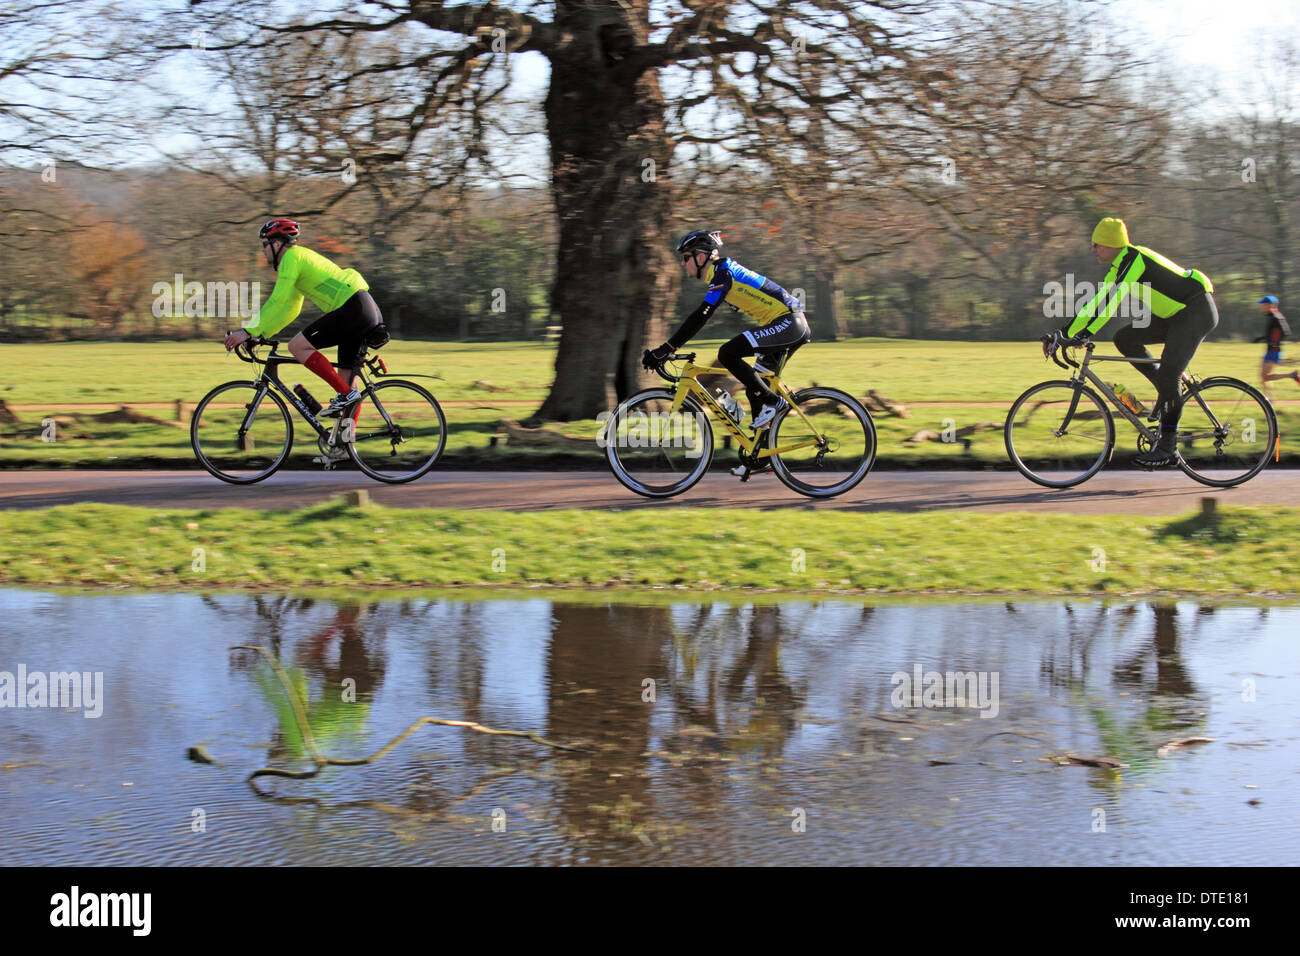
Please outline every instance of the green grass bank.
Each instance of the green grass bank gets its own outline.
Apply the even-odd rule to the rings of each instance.
[[[1225,509],[1213,517],[1153,518],[1008,514],[970,515],[956,511],[928,514],[781,513],[779,522],[763,511],[681,508],[671,512],[565,511],[539,513],[353,508],[339,500],[298,510],[171,510],[91,504],[0,513],[0,585],[199,590],[234,588],[299,589],[487,588],[491,589],[570,588],[633,591],[663,589],[880,594],[1185,594],[1226,598],[1300,594],[1300,557],[1288,545],[1300,532],[1300,509]]]

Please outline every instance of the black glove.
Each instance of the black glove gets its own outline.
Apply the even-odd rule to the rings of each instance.
[[[660,346],[652,350],[643,351],[642,362],[643,367],[647,370],[654,370],[660,368],[671,354],[674,352],[674,348],[666,342]]]

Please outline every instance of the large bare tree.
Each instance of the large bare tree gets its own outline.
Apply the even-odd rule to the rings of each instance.
[[[194,6],[187,24],[204,31],[209,49],[257,64],[256,49],[281,49],[289,37],[309,37],[321,50],[319,75],[291,90],[310,125],[300,124],[291,145],[325,168],[350,155],[361,167],[412,170],[441,186],[419,163],[429,152],[446,150],[459,161],[444,171],[480,184],[519,170],[493,168],[513,147],[523,115],[511,98],[514,63],[527,54],[540,55],[548,74],[540,104],[545,160],[559,228],[551,307],[563,323],[554,386],[538,415],[559,421],[591,417],[641,383],[640,352],[665,338],[678,281],[670,240],[690,224],[673,219],[679,168],[725,161],[750,169],[756,182],[776,183],[795,205],[817,204],[825,191],[851,188],[859,177],[917,159],[915,150],[927,135],[926,117],[941,99],[924,19],[931,2],[834,0],[555,0],[545,3],[369,3],[326,12],[230,0]],[[390,83],[387,93],[368,100],[373,122],[363,129],[345,119],[324,123],[312,104],[345,101],[358,107],[377,76]],[[341,54],[331,37],[383,36],[389,47],[373,46],[365,63]],[[789,172],[814,168],[818,185]]]

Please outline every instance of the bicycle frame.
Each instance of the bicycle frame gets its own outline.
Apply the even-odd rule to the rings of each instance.
[[[1095,345],[1091,343],[1086,346],[1082,364],[1075,362],[1066,356],[1064,361],[1077,370],[1071,374],[1070,382],[1081,384],[1086,381],[1102,394],[1139,433],[1154,445],[1158,438],[1157,433],[1128,408],[1090,366],[1091,362],[1122,362],[1130,364],[1159,364],[1160,360],[1155,358],[1143,359],[1120,356],[1094,356]],[[1079,392],[1076,388],[1071,405],[1062,423],[1062,433],[1067,428],[1078,408]],[[1213,424],[1216,432],[1223,428],[1197,391],[1194,396],[1202,409]],[[1185,371],[1182,376],[1182,381],[1189,386],[1196,383],[1195,377]]]
[[[788,402],[790,407],[808,427],[815,437],[774,448],[755,450],[766,435],[767,428],[753,435],[746,435],[740,426],[722,407],[716,399],[697,380],[698,375],[730,375],[728,369],[697,365],[688,360],[677,380],[675,397],[670,411],[675,414],[679,412],[687,396],[691,395],[713,410],[715,418],[721,421],[745,454],[760,459],[802,448],[823,444],[827,440],[799,408],[787,386],[779,378],[777,373],[759,373],[761,378],[767,378],[773,391]]]
[[[255,385],[255,395],[240,426],[239,434],[241,438],[251,428],[265,396],[272,386],[293,406],[328,447],[335,447],[339,431],[351,427],[352,417],[340,416],[328,428],[321,424],[292,389],[285,385],[279,377],[278,368],[283,365],[298,365],[297,359],[277,354],[278,343],[271,346],[271,352],[262,360],[253,355],[250,360],[263,367]],[[388,428],[394,427],[390,417],[373,393],[372,385],[364,364],[354,371],[365,388],[359,389],[362,401],[369,395]],[[342,367],[335,363],[331,363],[335,369]]]

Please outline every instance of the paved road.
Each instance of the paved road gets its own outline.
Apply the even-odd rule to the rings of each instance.
[[[648,501],[627,492],[606,472],[476,472],[436,470],[411,485],[389,486],[370,481],[357,473],[281,472],[253,487],[226,485],[199,471],[0,471],[0,508],[29,508],[85,502],[196,508],[243,507],[293,507],[362,487],[379,504],[400,507],[451,507],[467,509],[547,510],[565,508],[600,508],[714,506],[920,512],[948,509],[1066,513],[1179,514],[1199,507],[1201,497],[1214,496],[1226,504],[1300,506],[1300,470],[1267,471],[1243,487],[1221,491],[1198,485],[1180,473],[1156,474],[1114,469],[1071,491],[1040,489],[1015,472],[875,472],[847,495],[827,501],[810,501],[792,493],[769,474],[743,484],[729,475],[710,475],[688,493],[667,501]]]

